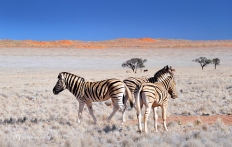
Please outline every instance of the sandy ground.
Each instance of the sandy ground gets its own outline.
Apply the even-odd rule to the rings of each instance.
[[[94,103],[94,112],[98,119],[99,125],[97,128],[93,127],[93,121],[85,107],[83,115],[83,122],[80,126],[76,123],[77,117],[78,104],[74,97],[67,90],[57,96],[53,95],[52,90],[57,80],[57,76],[59,72],[66,71],[83,77],[88,81],[97,81],[110,78],[117,78],[121,80],[131,76],[136,77],[140,77],[144,76],[149,77],[153,76],[155,72],[167,65],[171,66],[176,69],[175,77],[179,94],[179,98],[174,100],[172,98],[169,102],[168,114],[169,130],[183,130],[183,128],[173,127],[173,125],[187,124],[187,129],[190,128],[189,123],[196,124],[206,124],[211,125],[221,121],[230,128],[232,124],[232,67],[232,48],[177,48],[173,49],[169,48],[155,49],[103,49],[99,50],[68,48],[0,48],[0,98],[1,102],[0,107],[0,126],[1,146],[26,146],[32,144],[39,146],[69,146],[67,142],[72,145],[71,139],[76,135],[80,138],[86,138],[77,133],[88,134],[84,128],[88,128],[97,130],[102,129],[106,126],[105,120],[113,109],[102,103]],[[121,65],[125,61],[135,57],[143,58],[149,60],[145,64],[149,72],[144,72],[138,71],[137,73],[127,72],[131,70],[122,68]],[[208,65],[202,71],[199,64],[191,60],[204,56],[210,59],[215,58],[221,59],[221,63],[214,70],[214,65]],[[132,134],[136,132],[137,126],[135,110],[128,108],[127,115],[127,121],[124,125],[129,127],[129,132]],[[121,113],[117,112],[110,124],[120,125]],[[152,115],[150,113],[149,122],[150,126],[153,126]],[[118,142],[110,142],[115,146]],[[20,139],[16,138],[19,131]],[[90,144],[83,144],[85,145],[93,146]],[[162,118],[159,118],[160,123]]]

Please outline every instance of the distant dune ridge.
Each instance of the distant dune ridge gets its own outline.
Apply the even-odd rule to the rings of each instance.
[[[221,40],[199,41],[186,40],[164,39],[142,38],[131,38],[133,39],[125,38],[118,38],[120,39],[101,41],[88,41],[68,40],[46,41],[24,40],[21,41],[17,40],[0,40],[0,48],[6,47],[15,48],[19,47],[20,48],[81,48],[94,49],[115,48],[144,48],[144,49],[148,48],[152,49],[153,48],[196,48],[217,47],[232,47],[232,40]]]

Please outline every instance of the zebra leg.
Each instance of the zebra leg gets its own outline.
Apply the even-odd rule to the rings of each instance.
[[[79,100],[79,105],[78,118],[78,123],[82,122],[81,121],[82,114],[85,103],[80,101]]]
[[[135,107],[137,116],[138,124],[138,132],[141,133],[142,131],[141,116],[141,106],[142,104],[140,102],[140,97],[138,94],[135,98],[136,103]]]
[[[125,123],[124,113],[126,109],[123,103],[124,103],[124,100],[122,100],[126,97],[124,97],[124,93],[119,93],[118,92],[117,97],[113,95],[111,95],[111,97],[113,105],[113,111],[109,117],[108,116],[108,120],[109,122],[114,115],[119,109],[120,108],[122,112],[122,125],[124,121]],[[127,100],[127,99],[128,98],[124,99]]]
[[[141,102],[136,102],[138,106],[137,109],[140,109],[136,111],[139,111],[139,113],[137,113],[137,117],[139,124],[139,130],[140,134],[142,131],[142,127],[141,120],[142,115],[141,112],[142,114],[143,103],[142,97],[138,98],[141,99],[139,101]]]
[[[127,106],[127,102],[126,104],[127,100],[127,98],[125,98],[126,100],[124,100],[124,108],[122,112],[122,123],[125,122],[125,113]]]
[[[112,100],[113,106],[113,111],[109,117],[108,116],[108,120],[109,122],[114,115],[119,109],[118,105],[115,103],[116,102]]]
[[[150,103],[146,104],[144,119],[144,128],[146,134],[147,132],[147,125],[148,117],[150,113],[150,108],[151,110],[152,103]]]
[[[142,131],[141,117],[141,112],[139,108],[140,107],[136,107],[137,111],[137,115],[138,125],[138,132],[141,133]]]
[[[94,123],[95,125],[97,121],[95,116],[94,115],[92,106],[92,102],[87,102],[89,103],[86,103],[90,114],[92,117],[94,121]]]
[[[139,106],[141,111],[142,111],[143,105],[144,104],[143,100],[144,102],[143,97],[140,93],[139,96],[137,92],[134,97],[135,100],[134,105],[135,109],[136,108],[138,104],[138,108]],[[139,103],[138,101],[139,98]]]
[[[158,118],[157,109],[159,107],[153,107],[153,113],[154,123],[155,131],[158,132],[157,126],[157,122]]]
[[[167,105],[163,105],[165,106],[162,106],[162,111],[163,125],[165,130],[168,131],[166,124],[166,117]]]

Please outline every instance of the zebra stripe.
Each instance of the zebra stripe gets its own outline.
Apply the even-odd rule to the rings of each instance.
[[[147,132],[147,124],[148,116],[150,112],[150,108],[152,107],[153,108],[155,124],[155,129],[157,132],[157,118],[158,120],[157,111],[157,107],[160,106],[161,106],[162,110],[163,126],[164,125],[165,130],[168,130],[166,124],[166,114],[168,103],[168,101],[171,94],[171,98],[177,98],[178,96],[177,92],[176,91],[176,84],[173,77],[171,75],[161,82],[151,83],[144,83],[139,87],[136,88],[136,92],[138,90],[136,98],[135,96],[136,103],[136,107],[138,122],[139,126],[138,124],[139,132],[143,131],[142,130],[141,121],[141,109],[143,105],[145,105],[145,109],[144,124],[145,132]],[[141,99],[140,97],[141,95]]]
[[[127,86],[130,90],[132,94],[132,96],[133,98],[136,94],[135,89],[137,88],[135,87],[140,87],[143,83],[148,82],[153,83],[157,82],[161,82],[167,78],[169,76],[173,76],[173,71],[175,71],[175,69],[173,69],[167,65],[168,66],[166,66],[158,71],[158,72],[155,73],[154,77],[146,78],[144,77],[140,78],[130,77],[128,78],[123,81]]]
[[[123,122],[125,121],[124,117],[124,113],[126,108],[126,104],[123,104],[123,97],[125,94],[127,98],[128,97],[130,101],[131,107],[133,107],[133,103],[131,94],[125,83],[117,79],[111,79],[95,82],[85,82],[84,78],[75,75],[70,73],[64,72],[63,72],[58,75],[58,80],[54,88],[53,89],[53,93],[56,95],[63,91],[63,90],[68,89],[77,99],[79,103],[78,122],[80,122],[83,109],[85,104],[86,104],[89,110],[89,112],[94,120],[95,125],[96,123],[96,119],[93,113],[92,104],[92,102],[100,102],[105,101],[111,98],[113,103],[113,111],[109,117],[108,118],[109,122],[110,121],[114,114],[120,109],[122,110]]]

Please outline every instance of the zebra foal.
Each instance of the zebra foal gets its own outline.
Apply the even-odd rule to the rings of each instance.
[[[168,103],[170,96],[170,94],[172,99],[179,97],[176,91],[176,84],[173,77],[171,75],[164,80],[162,82],[150,83],[144,83],[139,87],[136,88],[136,92],[138,90],[136,98],[135,96],[137,116],[138,122],[138,131],[140,132],[142,131],[141,118],[141,111],[142,105],[145,105],[144,125],[144,131],[147,132],[147,124],[148,116],[150,112],[151,107],[152,107],[154,115],[154,125],[156,133],[157,131],[157,121],[158,117],[157,112],[157,107],[160,106],[161,106],[162,110],[162,115],[164,128],[166,131],[168,130],[166,124],[166,114]]]
[[[140,87],[143,83],[148,82],[153,83],[157,82],[161,82],[170,76],[173,76],[174,74],[175,68],[174,70],[171,66],[169,67],[168,65],[164,67],[158,71],[154,74],[154,77],[147,78],[143,77],[139,78],[134,77],[130,77],[126,79],[123,80],[123,81],[127,86],[130,90],[132,94],[133,99],[137,94],[135,92],[136,87]]]
[[[92,117],[95,125],[97,121],[96,118],[93,113],[92,102],[98,102],[105,101],[111,98],[113,105],[113,111],[109,117],[108,116],[108,120],[109,122],[116,112],[120,109],[122,110],[122,121],[125,122],[124,113],[126,109],[126,105],[123,104],[123,97],[124,95],[129,98],[131,106],[132,108],[133,106],[132,95],[127,87],[124,83],[117,79],[111,79],[95,82],[85,82],[84,78],[75,75],[70,73],[64,72],[60,73],[59,73],[58,77],[58,81],[53,89],[53,94],[57,95],[64,90],[67,89],[76,97],[79,103],[78,119],[78,123],[80,123],[81,119],[82,112],[85,104],[87,105],[89,112]]]

